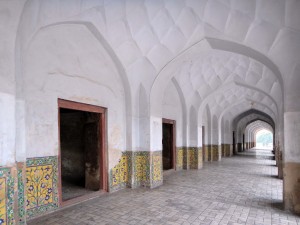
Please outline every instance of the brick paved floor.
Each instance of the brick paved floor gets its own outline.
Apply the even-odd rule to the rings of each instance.
[[[206,225],[211,224],[261,224],[265,225],[272,224],[300,224],[300,218],[292,214],[282,210],[282,181],[276,177],[277,173],[277,168],[274,161],[266,159],[242,156],[236,156],[229,158],[223,158],[221,162],[204,163],[204,168],[198,171],[194,170],[175,172],[165,177],[164,185],[158,188],[150,190],[146,188],[134,189],[136,190],[128,189],[96,198],[51,214],[27,223],[30,224],[93,224],[98,225],[105,224],[109,225],[116,224],[135,224],[139,225],[144,224],[202,224]]]

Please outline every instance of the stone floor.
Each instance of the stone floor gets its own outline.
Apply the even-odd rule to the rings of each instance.
[[[194,170],[175,172],[165,177],[164,185],[158,188],[152,190],[143,188],[133,190],[129,189],[124,190],[84,202],[30,222],[28,224],[93,224],[97,225],[107,224],[135,224],[139,225],[146,224],[157,225],[166,224],[231,224],[261,224],[265,225],[272,224],[300,224],[300,217],[291,214],[282,210],[282,181],[276,177],[277,173],[277,168],[272,160],[246,156],[236,156],[229,158],[223,158],[221,162],[204,163],[204,168],[198,171]]]

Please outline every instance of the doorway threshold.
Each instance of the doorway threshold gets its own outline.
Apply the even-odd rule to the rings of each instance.
[[[68,207],[66,206],[71,206],[79,203],[84,202],[89,200],[103,195],[109,193],[103,190],[99,190],[101,191],[96,191],[92,193],[90,193],[80,196],[70,199],[66,200],[61,202],[61,208]]]
[[[166,176],[168,176],[174,173],[175,171],[175,169],[170,169],[168,170],[163,170],[163,174],[164,178]]]

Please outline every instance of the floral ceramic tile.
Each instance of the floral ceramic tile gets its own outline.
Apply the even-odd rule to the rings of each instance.
[[[26,201],[27,217],[30,218],[42,213],[53,210],[58,207],[58,193],[57,189],[58,181],[57,177],[58,177],[57,171],[58,171],[57,157],[51,156],[52,157],[35,158],[27,159],[26,176]]]
[[[35,166],[27,167],[26,170],[26,183],[27,197],[26,206],[27,210],[51,203],[53,202],[53,166],[51,165],[46,165],[42,166]]]
[[[6,178],[0,178],[0,224],[2,225],[6,225],[7,223],[6,205]]]

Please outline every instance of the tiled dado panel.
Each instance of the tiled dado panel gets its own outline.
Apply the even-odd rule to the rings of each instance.
[[[4,177],[0,177],[0,224],[7,224],[7,212],[6,195],[6,178]]]
[[[217,145],[211,145],[211,153],[212,161],[218,161],[219,159],[219,148],[218,150],[219,146]]]
[[[15,224],[15,220],[14,209],[13,210],[14,204],[14,177],[12,173],[13,168],[0,168],[0,224],[2,225]]]
[[[198,169],[202,168],[202,148],[200,147],[190,147],[192,148],[188,148],[189,159],[190,163],[190,169]]]
[[[139,151],[137,152],[133,152],[133,176],[132,187],[134,188],[140,186],[150,186],[150,152],[146,151]]]
[[[162,184],[162,152],[160,151],[151,152],[147,151],[142,151],[134,152],[128,151],[123,153],[118,164],[111,170],[110,177],[110,192],[120,190],[126,187],[130,187],[135,188],[141,186],[156,187]]]
[[[150,187],[153,188],[157,187],[163,184],[163,178],[162,173],[163,169],[162,160],[162,151],[153,151],[155,152],[151,152],[151,176],[152,178],[150,182]]]
[[[200,146],[199,148],[195,147],[178,147],[177,150],[176,164],[176,168],[177,170],[188,169],[200,169],[202,166],[202,149]]]
[[[188,159],[187,161],[189,164],[185,166],[186,168],[191,169],[198,169],[202,168],[202,148],[200,147],[188,147],[187,150],[187,155]]]
[[[204,145],[205,157],[205,161],[208,162],[206,161],[211,161],[211,145]]]
[[[47,211],[53,210],[58,207],[58,160],[56,156],[49,156],[51,157],[33,158],[27,159],[26,166],[26,214],[28,218],[30,218],[44,213]]]
[[[231,154],[230,150],[231,146],[230,144],[224,144],[224,151],[225,157],[229,157]]]
[[[183,147],[177,147],[176,150],[176,170],[182,170],[183,168],[183,159],[184,151]]]
[[[224,157],[226,156],[225,151],[225,144],[221,144],[221,156]]]
[[[0,168],[0,224],[25,224],[25,218],[24,195],[24,167],[25,169],[24,163],[17,163],[17,167],[5,168]]]
[[[163,181],[162,174],[162,151],[154,151],[152,152],[143,151],[139,152],[134,152],[133,155],[134,162],[133,175],[134,181],[133,179],[132,185],[133,187],[144,186],[150,187],[153,188],[161,185]]]
[[[110,182],[109,180],[110,187],[109,191],[112,192],[122,189],[126,187],[127,187],[129,179],[129,168],[131,165],[131,155],[127,152],[123,152],[118,164],[111,170],[110,175]]]
[[[187,152],[188,152],[189,161],[189,165],[186,167],[189,167],[191,169],[197,169],[198,165],[198,150],[197,148],[189,147]]]

